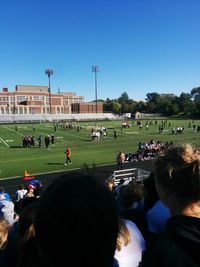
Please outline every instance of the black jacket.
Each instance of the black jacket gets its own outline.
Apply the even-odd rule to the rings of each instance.
[[[140,266],[145,267],[199,267],[200,265],[200,218],[185,216],[175,216],[170,218],[167,222],[166,227],[164,234],[158,236],[148,244],[146,249],[143,254],[142,261]]]

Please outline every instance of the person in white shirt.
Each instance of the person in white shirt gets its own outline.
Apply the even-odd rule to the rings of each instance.
[[[23,185],[19,185],[19,188],[16,192],[16,201],[20,201],[18,200],[23,199],[27,192],[27,191]]]
[[[135,267],[139,266],[139,264],[142,258],[142,252],[145,248],[145,241],[141,233],[137,227],[134,223],[128,220],[124,220],[120,219],[119,222],[119,234],[118,236],[116,249],[114,258],[116,259],[119,267]]]

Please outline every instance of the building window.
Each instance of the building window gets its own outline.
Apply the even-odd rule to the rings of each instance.
[[[34,96],[31,98],[35,101],[44,101],[44,97],[42,96]]]
[[[29,110],[30,114],[35,114],[35,108],[30,108]]]
[[[17,96],[17,101],[22,101],[27,100],[27,97],[25,96]]]
[[[0,102],[8,102],[8,97],[1,97],[0,100]]]

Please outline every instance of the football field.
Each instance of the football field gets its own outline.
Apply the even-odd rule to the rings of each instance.
[[[159,133],[159,126],[162,120],[157,120],[157,125],[154,120],[141,120],[142,128],[140,129],[135,121],[130,121],[131,125],[130,128],[122,128],[122,121],[80,122],[73,122],[69,124],[61,123],[56,127],[53,123],[27,124],[4,124],[0,125],[0,179],[15,177],[22,177],[25,170],[31,175],[52,172],[63,171],[67,169],[77,169],[85,165],[90,166],[97,165],[95,166],[111,164],[115,163],[117,154],[121,149],[126,153],[133,153],[137,151],[139,142],[145,143],[151,140],[164,142],[173,142],[174,144],[186,142],[193,144],[200,148],[200,135],[193,126],[200,125],[200,121],[184,120],[173,120],[169,119],[165,122],[165,126],[162,133]],[[91,139],[92,128],[99,130],[101,127],[106,128],[107,135],[99,140],[99,141]],[[22,140],[23,136],[34,136],[35,144],[31,147],[23,147]],[[71,147],[72,155],[72,164],[65,166],[65,151],[67,146]],[[44,140],[45,136],[54,134],[54,145],[50,144],[47,149]],[[172,134],[172,129],[180,126],[185,128],[182,134]],[[41,134],[42,140],[42,144],[39,148],[38,138]],[[114,138],[114,129],[117,134],[117,138]],[[147,121],[149,125],[148,130],[146,126]]]

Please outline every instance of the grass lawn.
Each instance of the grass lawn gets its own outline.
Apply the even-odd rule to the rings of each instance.
[[[55,133],[53,123],[47,123],[35,124],[35,131],[32,124],[17,124],[17,132],[14,125],[0,125],[0,179],[12,177],[22,177],[26,169],[32,175],[42,173],[61,171],[68,169],[81,168],[85,163],[89,166],[96,165],[114,164],[117,153],[121,149],[126,153],[132,153],[136,151],[139,142],[147,142],[152,139],[156,141],[168,142],[172,141],[174,144],[186,142],[193,144],[200,148],[200,134],[192,128],[188,128],[189,122],[191,125],[200,125],[200,121],[184,120],[174,120],[168,119],[166,125],[162,134],[159,134],[158,128],[161,120],[157,120],[157,126],[154,119],[151,124],[147,131],[145,126],[146,120],[141,121],[143,125],[142,129],[138,128],[136,121],[131,121],[132,127],[121,130],[121,121],[114,121],[96,122],[96,127],[102,126],[107,128],[107,137],[99,142],[91,140],[91,128],[95,126],[95,122],[91,122],[73,123],[77,126],[82,126],[81,130],[77,132],[77,128],[71,129],[58,126]],[[35,137],[35,147],[27,148],[22,148],[22,138],[25,134],[30,135]],[[52,134],[55,136],[55,145],[48,148],[44,147],[44,136]],[[64,166],[65,158],[65,153],[66,146],[70,146],[72,153],[72,165]],[[180,134],[172,134],[172,127],[184,126],[184,133]],[[42,145],[40,149],[38,146],[37,139],[39,135],[42,135]],[[117,133],[117,139],[114,139],[114,128]]]

